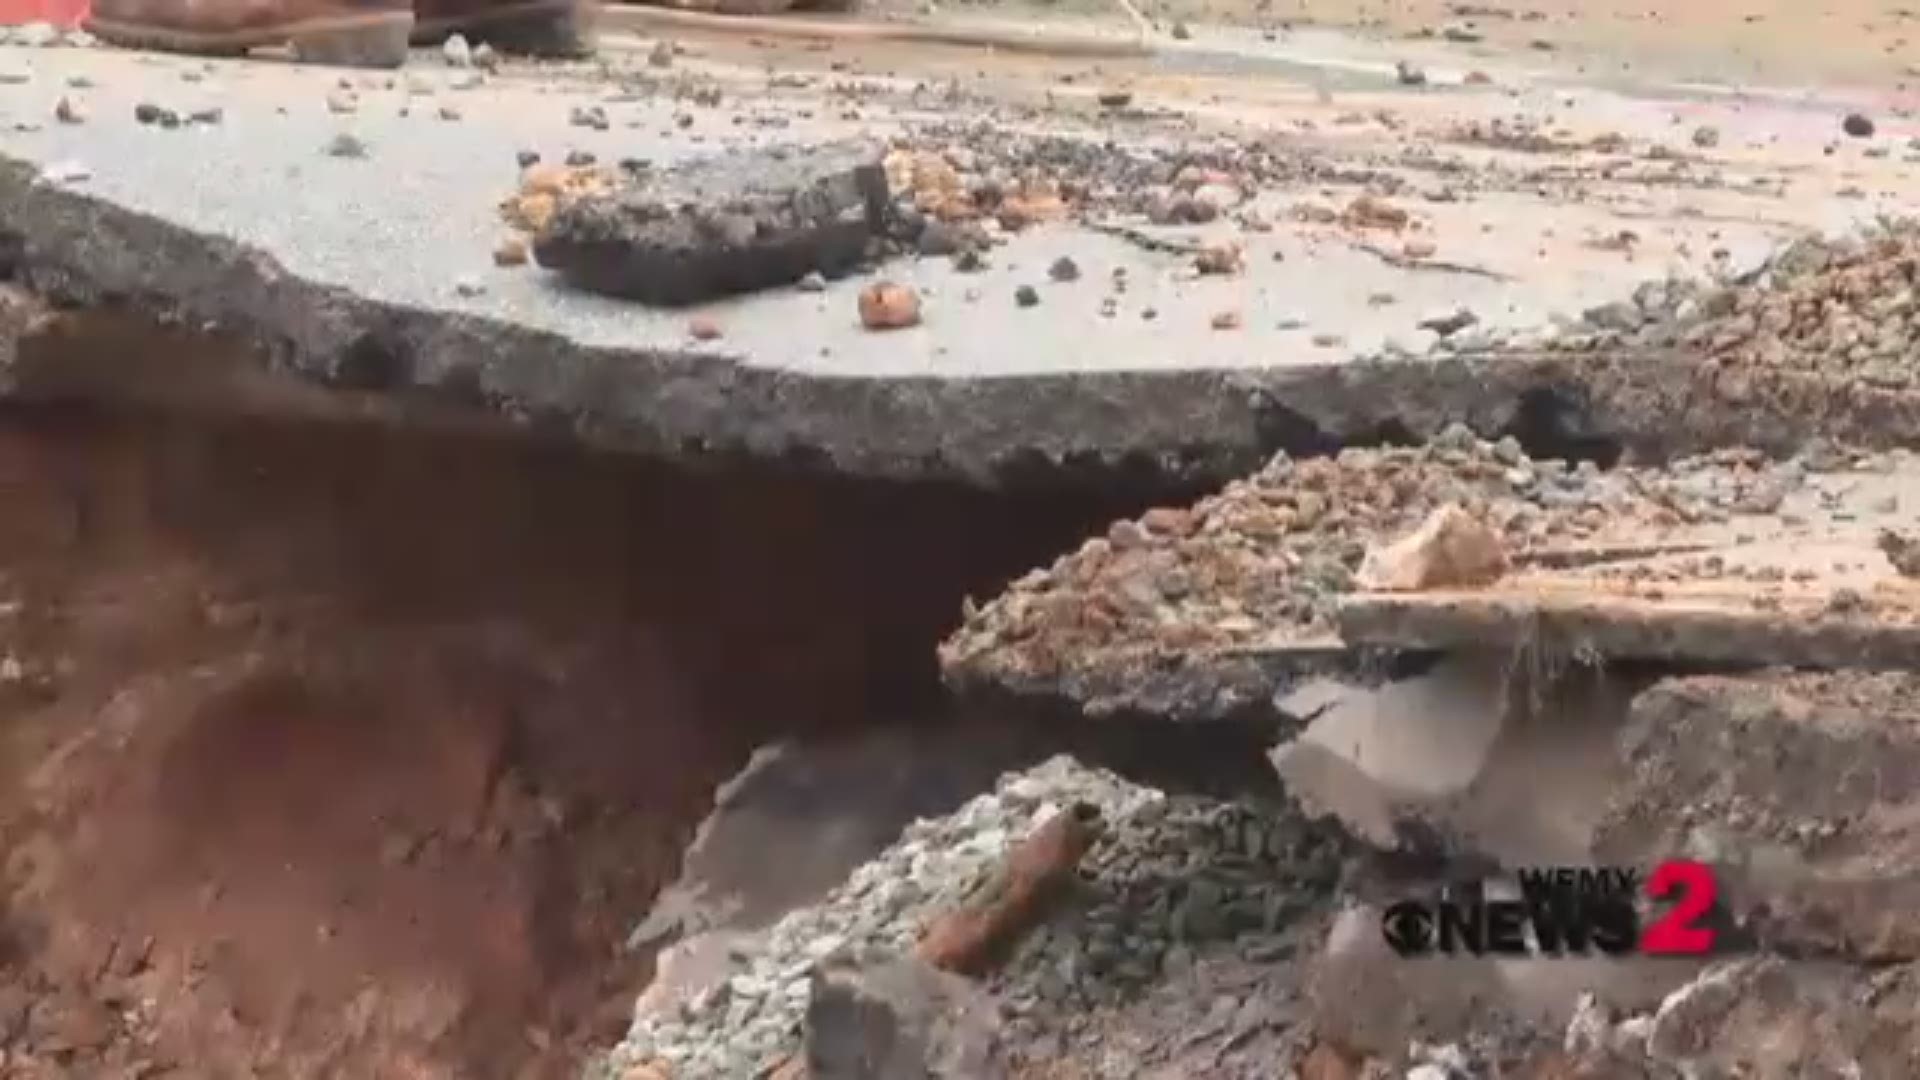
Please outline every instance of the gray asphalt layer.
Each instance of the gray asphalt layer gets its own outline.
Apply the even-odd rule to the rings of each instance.
[[[403,74],[352,73],[265,61],[214,62],[95,49],[0,49],[0,227],[21,240],[24,276],[86,300],[126,299],[263,344],[269,365],[323,381],[481,400],[509,419],[640,452],[804,457],[859,474],[1001,476],[1022,462],[1149,462],[1162,470],[1225,475],[1286,444],[1394,421],[1418,430],[1457,419],[1496,424],[1533,371],[1524,359],[1494,362],[1498,373],[1415,360],[1393,365],[1394,387],[1379,389],[1380,366],[1349,363],[1388,344],[1422,357],[1435,340],[1417,321],[1465,305],[1493,325],[1526,327],[1626,295],[1637,281],[1717,247],[1756,262],[1793,223],[1692,218],[1658,229],[1652,258],[1635,264],[1570,243],[1617,227],[1609,206],[1491,194],[1432,228],[1445,254],[1487,264],[1487,275],[1405,270],[1358,243],[1287,228],[1245,234],[1247,273],[1196,279],[1187,259],[1063,223],[1014,235],[978,274],[959,274],[946,259],[894,259],[875,273],[921,290],[926,319],[914,329],[875,334],[859,327],[854,298],[871,277],[833,281],[824,292],[779,289],[685,310],[663,310],[571,292],[538,268],[496,268],[491,253],[506,234],[495,207],[514,188],[521,151],[557,161],[576,151],[665,165],[746,145],[890,134],[934,115],[819,92],[774,95],[761,72],[734,72],[721,106],[703,107],[669,93],[620,93],[620,72],[523,68],[484,78],[422,53]],[[1323,196],[1337,206],[1353,193],[1305,189],[1261,194],[1262,212],[1281,217],[1296,200]],[[218,107],[219,121],[168,127],[136,119],[142,103],[180,115]],[[1497,233],[1530,228],[1562,237],[1551,258]],[[608,131],[570,124],[571,107],[598,102],[609,114]],[[1077,282],[1051,282],[1046,268],[1063,255],[1082,268]],[[720,339],[698,343],[688,333],[695,312],[720,325]],[[364,143],[364,157],[328,152],[344,136]],[[78,124],[55,118],[62,97],[85,113]],[[1038,290],[1038,306],[1015,304],[1021,285]],[[1110,289],[1116,271],[1129,280],[1123,297]],[[1213,329],[1227,311],[1238,328]]]

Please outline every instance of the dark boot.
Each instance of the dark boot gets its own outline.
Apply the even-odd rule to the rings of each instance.
[[[105,42],[128,47],[216,56],[242,54],[253,48],[288,46],[304,61],[370,67],[396,67],[404,62],[414,18],[409,0],[94,0],[84,28]]]
[[[489,44],[499,52],[550,58],[572,58],[590,55],[593,50],[593,24],[596,5],[589,0],[414,0],[415,25],[413,39],[416,44],[436,44],[457,32],[474,45]]]

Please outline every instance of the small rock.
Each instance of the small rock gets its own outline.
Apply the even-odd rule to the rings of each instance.
[[[1718,146],[1721,138],[1719,130],[1711,125],[1702,125],[1694,130],[1691,139],[1694,146],[1703,149],[1710,149]]]
[[[323,151],[329,156],[343,158],[365,158],[369,156],[369,147],[366,142],[348,132],[335,135],[326,145]]]
[[[1407,241],[1403,246],[1403,253],[1408,259],[1422,260],[1432,258],[1437,252],[1437,245],[1427,239],[1413,239]]]
[[[1387,229],[1396,231],[1406,228],[1411,222],[1410,212],[1380,197],[1370,194],[1364,194],[1357,197],[1349,204],[1342,217],[1346,223],[1354,227]]]
[[[93,79],[83,74],[78,74],[67,77],[66,85],[74,89],[91,89],[96,85]]]
[[[1081,277],[1080,270],[1077,264],[1071,257],[1061,256],[1052,263],[1049,269],[1049,277],[1054,281],[1063,283],[1076,281]]]
[[[523,236],[515,235],[503,239],[493,252],[493,260],[496,265],[504,267],[525,265],[529,257],[529,245]]]
[[[1396,63],[1396,76],[1399,83],[1404,86],[1424,86],[1427,82],[1427,75],[1423,69],[1407,61],[1402,60]]]
[[[490,44],[483,42],[472,50],[472,61],[475,68],[490,72],[498,69],[500,62],[500,57]]]
[[[881,1077],[922,1077],[928,1080],[951,1080],[1008,1074],[999,1054],[1003,1039],[994,1002],[968,979],[942,972],[916,959],[904,957],[865,962],[841,961],[816,967],[808,988],[802,1055],[812,1080],[869,1080]]]
[[[518,166],[523,169],[529,168],[541,162],[541,155],[535,151],[523,149],[517,152],[516,159]]]
[[[136,103],[134,110],[136,122],[145,125],[150,125],[159,123],[163,115],[169,111],[158,105],[147,102]]]
[[[1486,72],[1478,70],[1472,70],[1465,75],[1463,81],[1465,85],[1483,86],[1492,84],[1493,80]]]
[[[1897,572],[1903,577],[1914,578],[1920,577],[1920,539],[1889,529],[1881,529],[1876,538],[1877,545]]]
[[[918,324],[922,318],[919,294],[911,287],[881,280],[861,290],[858,299],[858,312],[862,325],[869,330],[887,330],[907,328]]]
[[[956,271],[963,273],[977,273],[983,271],[986,267],[985,257],[976,249],[969,247],[961,250],[954,255],[952,260]]]
[[[938,221],[927,221],[920,230],[915,242],[916,249],[922,256],[935,257],[951,256],[960,252],[966,245],[961,231],[949,223]]]
[[[1863,114],[1857,113],[1851,113],[1844,118],[1842,126],[1844,132],[1849,136],[1857,138],[1868,138],[1875,134],[1876,126],[1873,120]]]
[[[824,292],[827,287],[827,281],[824,275],[817,271],[810,271],[796,283],[796,287],[800,292],[817,293]]]
[[[691,337],[699,341],[708,341],[718,339],[723,335],[720,325],[713,318],[706,316],[695,316],[688,322],[688,332]]]
[[[1244,251],[1237,241],[1223,241],[1203,246],[1194,256],[1194,267],[1200,273],[1206,275],[1228,275],[1238,273],[1244,264]]]
[[[458,108],[452,105],[441,105],[438,110],[438,115],[440,119],[447,121],[458,121],[462,119],[462,114]]]
[[[19,85],[29,83],[32,79],[32,73],[30,69],[14,67],[0,67],[0,85]]]
[[[442,55],[449,66],[457,68],[469,68],[474,66],[474,56],[472,48],[464,36],[456,33],[447,38],[442,47]]]
[[[658,68],[666,68],[672,66],[675,56],[674,46],[666,40],[659,40],[651,49],[648,54],[648,61],[651,66]]]
[[[1015,300],[1018,307],[1025,308],[1031,308],[1037,306],[1040,302],[1040,297],[1038,291],[1030,285],[1021,285],[1015,289]]]
[[[597,157],[592,152],[583,150],[571,150],[565,158],[565,164],[570,167],[579,168],[590,166],[596,163]]]
[[[569,114],[569,123],[574,126],[585,127],[600,131],[610,130],[610,120],[604,108],[597,105],[576,105],[571,108]]]
[[[194,110],[188,117],[189,122],[206,126],[216,126],[222,124],[224,120],[224,109],[219,106],[209,106]]]
[[[486,292],[486,285],[477,278],[468,276],[456,279],[454,288],[457,295],[468,298],[478,297]]]
[[[1176,40],[1190,40],[1192,36],[1190,28],[1184,21],[1176,21],[1171,29],[1171,36]]]
[[[335,114],[349,114],[357,111],[357,102],[350,93],[342,91],[333,91],[326,96],[326,104],[329,111]]]
[[[1098,104],[1104,108],[1115,109],[1127,107],[1133,100],[1133,95],[1130,91],[1122,90],[1109,90],[1100,92],[1097,98]]]
[[[1222,331],[1239,329],[1243,323],[1240,313],[1234,310],[1227,310],[1216,313],[1211,319],[1211,325],[1213,329]]]
[[[1465,587],[1489,584],[1505,574],[1510,564],[1499,534],[1457,504],[1450,503],[1433,512],[1417,530],[1400,540],[1368,552],[1355,580],[1364,588],[1387,591],[1417,591],[1434,588]]]
[[[79,124],[84,123],[87,117],[83,108],[75,100],[63,95],[56,104],[54,112],[56,118],[59,122],[67,124]]]
[[[1419,328],[1429,330],[1444,338],[1477,324],[1479,320],[1474,312],[1466,308],[1460,308],[1453,311],[1427,317],[1417,324]]]
[[[1455,43],[1471,44],[1481,42],[1485,36],[1476,28],[1468,24],[1450,24],[1442,29],[1441,36],[1444,40]]]

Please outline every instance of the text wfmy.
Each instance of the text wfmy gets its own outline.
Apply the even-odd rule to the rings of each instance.
[[[1712,867],[1698,862],[1670,859],[1647,871],[1626,867],[1533,867],[1517,870],[1518,896],[1494,899],[1475,891],[1450,890],[1433,897],[1404,899],[1389,906],[1382,916],[1382,933],[1390,947],[1402,957],[1452,956],[1545,957],[1600,955],[1697,956],[1713,953],[1721,943],[1719,931],[1708,920],[1716,911],[1720,892]]]

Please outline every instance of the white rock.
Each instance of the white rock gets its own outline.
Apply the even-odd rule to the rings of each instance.
[[[452,34],[444,43],[442,49],[443,56],[448,65],[457,68],[468,68],[474,65],[473,51],[467,39],[462,34]]]

